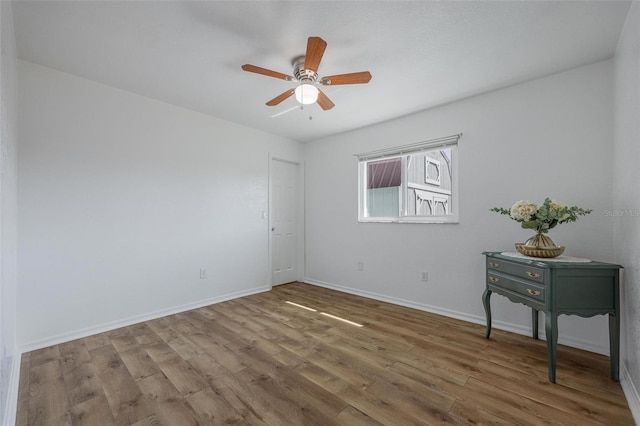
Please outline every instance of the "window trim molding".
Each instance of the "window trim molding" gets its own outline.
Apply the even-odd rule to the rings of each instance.
[[[361,153],[354,154],[358,159],[358,161],[368,161],[379,158],[404,155],[439,148],[444,148],[451,145],[456,145],[463,134],[461,133],[453,135],[406,145],[383,149]]]

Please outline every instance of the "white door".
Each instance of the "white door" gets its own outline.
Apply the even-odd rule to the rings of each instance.
[[[271,229],[272,279],[272,286],[295,281],[299,278],[298,259],[299,222],[298,217],[298,164],[273,159],[271,166],[271,219],[270,223]]]

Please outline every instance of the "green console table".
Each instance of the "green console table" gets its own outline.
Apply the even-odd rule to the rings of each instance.
[[[543,259],[520,258],[504,255],[498,252],[482,252],[486,257],[486,288],[483,295],[483,302],[487,321],[486,338],[490,338],[491,328],[491,316],[490,297],[493,292],[504,296],[513,302],[521,303],[532,308],[532,330],[533,338],[538,339],[538,311],[545,312],[545,329],[547,344],[548,378],[550,382],[556,383],[556,359],[558,334],[557,317],[562,314],[589,317],[602,314],[609,315],[609,332],[611,379],[619,382],[619,335],[620,323],[619,300],[619,265],[593,261],[576,263],[550,261]]]

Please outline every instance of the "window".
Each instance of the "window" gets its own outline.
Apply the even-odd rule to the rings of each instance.
[[[405,222],[428,223],[458,223],[458,193],[457,188],[458,164],[457,157],[458,141],[461,135],[447,137],[411,145],[356,155],[359,159],[359,222]]]

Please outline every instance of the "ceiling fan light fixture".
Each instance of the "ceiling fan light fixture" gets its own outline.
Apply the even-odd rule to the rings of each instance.
[[[349,84],[366,84],[372,79],[369,71],[365,71],[327,76],[318,78],[318,69],[326,48],[327,44],[322,38],[314,36],[308,38],[306,51],[305,55],[295,57],[292,62],[293,68],[293,76],[249,64],[241,65],[244,71],[255,73],[287,81],[294,81],[299,84],[295,89],[291,88],[265,103],[268,107],[278,105],[295,94],[295,98],[300,105],[306,105],[317,103],[322,110],[326,111],[332,109],[335,105],[324,92],[320,91],[316,85],[332,86]]]
[[[295,95],[296,99],[300,104],[305,105],[313,104],[317,101],[319,92],[318,88],[312,84],[308,83],[303,83],[295,88]]]

